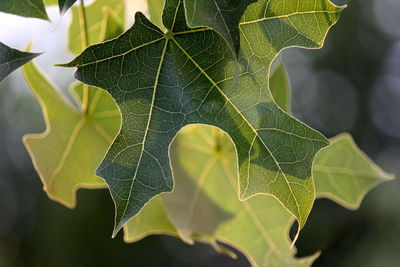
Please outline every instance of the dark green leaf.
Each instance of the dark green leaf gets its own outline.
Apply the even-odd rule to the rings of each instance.
[[[58,0],[59,10],[61,14],[63,14],[67,12],[68,10],[77,0]]]
[[[0,11],[21,16],[26,17],[40,18],[41,19],[47,20],[49,19],[47,15],[43,1],[44,0],[1,0],[0,3]]]
[[[1,42],[0,43],[0,82],[12,72],[21,66],[25,64],[36,57],[40,55],[40,53],[35,53],[23,52],[9,47]]]
[[[230,135],[236,147],[239,164],[240,198],[245,199],[260,193],[273,195],[298,219],[300,228],[304,225],[316,196],[311,175],[311,167],[315,154],[329,143],[323,136],[282,111],[275,103],[268,90],[269,69],[272,62],[282,48],[291,46],[320,47],[329,29],[337,20],[342,9],[326,1],[298,4],[298,0],[286,0],[284,6],[281,0],[261,0],[248,8],[240,24],[241,43],[238,61],[225,40],[209,28],[190,29],[186,24],[182,0],[168,0],[164,11],[163,22],[169,31],[165,34],[150,22],[140,12],[136,16],[135,25],[117,39],[90,47],[73,61],[63,66],[78,66],[76,77],[85,83],[104,88],[115,98],[123,117],[122,129],[98,170],[98,174],[106,179],[116,205],[116,232],[130,218],[139,212],[148,201],[162,192],[171,191],[173,183],[169,157],[169,146],[180,129],[189,124],[206,124],[219,127]]]

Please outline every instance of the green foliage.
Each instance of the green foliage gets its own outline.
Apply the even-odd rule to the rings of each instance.
[[[69,38],[68,47],[72,53],[77,54],[87,47],[86,46],[98,43],[108,39],[107,37],[108,33],[105,31],[112,31],[112,38],[123,32],[124,18],[124,8],[123,1],[117,0],[96,0],[95,2],[85,8],[86,20],[87,27],[86,30],[84,26],[81,22],[83,18],[79,6],[72,7],[72,22],[69,28]],[[114,28],[107,27],[107,25],[111,20],[115,20]]]
[[[18,68],[23,65],[40,55],[40,53],[35,53],[23,52],[9,47],[1,42],[0,43],[0,81],[1,81],[5,78],[12,72]]]
[[[257,1],[255,0],[235,0],[231,1],[221,0],[212,0],[214,1],[204,0],[195,1],[189,0],[185,0],[186,16],[189,27],[198,27],[203,26],[213,28],[223,36],[231,48],[236,53],[238,53],[240,48],[239,22],[248,5]]]
[[[1,1],[0,2],[0,11],[25,17],[30,17],[42,19],[47,20],[49,19],[47,15],[43,1],[44,0],[3,0]]]
[[[269,196],[257,196],[245,201],[238,201],[237,196],[237,169],[235,148],[228,136],[216,128],[195,125],[187,127],[175,140],[171,148],[173,172],[176,183],[174,192],[153,199],[140,213],[126,224],[124,240],[128,242],[134,242],[148,235],[162,233],[180,237],[184,242],[191,243],[198,241],[210,243],[218,250],[227,253],[226,249],[217,245],[217,240],[234,247],[243,253],[254,266],[310,266],[317,255],[302,259],[294,258],[296,251],[290,248],[289,229],[293,222],[293,215],[283,209],[277,200]],[[313,170],[313,177],[316,184],[317,196],[328,197],[347,208],[357,208],[353,204],[355,199],[360,202],[368,190],[391,177],[376,166],[359,150],[347,134],[332,139],[332,144],[318,153]],[[287,85],[282,87],[271,87],[275,99],[291,93],[284,66],[280,64],[270,79],[270,84]],[[281,103],[286,107],[291,105],[286,97]],[[325,179],[331,179],[328,183]]]
[[[227,244],[241,251],[254,266],[310,266],[318,255],[297,259],[288,232],[294,221],[298,221],[298,232],[304,226],[316,197],[327,197],[350,209],[357,209],[366,193],[379,184],[393,178],[378,167],[357,147],[349,134],[342,134],[330,140],[291,116],[291,87],[285,68],[280,60],[274,69],[272,63],[283,49],[291,47],[320,48],[330,28],[336,23],[343,8],[333,4],[328,0],[245,0],[241,1],[207,0],[147,0],[150,20],[140,13],[136,14],[135,24],[124,33],[124,2],[119,0],[97,0],[89,6],[80,5],[72,8],[72,22],[69,29],[69,49],[75,54],[82,53],[71,62],[62,66],[77,67],[76,78],[84,83],[74,83],[70,91],[76,103],[70,103],[32,62],[23,67],[24,77],[42,108],[46,129],[43,133],[25,135],[24,142],[49,197],[69,207],[76,206],[76,189],[81,188],[104,188],[107,183],[116,207],[114,235],[124,226],[124,241],[133,242],[152,234],[166,234],[178,237],[190,244],[196,241],[208,243],[220,252],[235,258],[234,253],[220,243]],[[0,43],[0,80],[38,55],[12,49]],[[28,1],[36,8],[28,8],[25,0],[17,3],[8,0],[0,4],[0,10],[19,15],[47,18],[43,4],[40,0]],[[60,12],[65,13],[77,0],[58,0]],[[46,0],[45,5],[56,5],[56,0]]]
[[[240,198],[245,199],[260,193],[274,195],[298,220],[302,229],[314,201],[314,185],[311,178],[311,167],[315,154],[329,143],[324,137],[279,109],[267,90],[270,65],[280,50],[289,46],[320,47],[327,31],[337,20],[341,9],[329,3],[301,6],[301,11],[291,9],[292,5],[280,5],[275,1],[260,1],[250,6],[244,14],[240,27],[243,41],[237,62],[226,42],[213,31],[207,28],[190,29],[186,24],[182,0],[166,1],[163,20],[168,32],[164,34],[141,14],[137,14],[135,25],[123,35],[112,41],[90,47],[73,61],[65,66],[78,66],[76,77],[85,83],[107,89],[115,99],[121,110],[123,123],[121,131],[96,173],[107,180],[116,206],[116,232],[128,220],[139,212],[145,203],[158,194],[172,190],[172,177],[168,153],[170,143],[179,130],[185,125],[198,123],[216,126],[227,132],[235,143],[238,155],[240,182]],[[318,31],[305,28],[300,35],[299,29],[307,19],[317,27]],[[265,27],[270,28],[272,39],[264,33]],[[279,28],[273,27],[275,23],[279,23]]]
[[[313,173],[318,197],[327,197],[350,209],[357,209],[360,205],[362,200],[366,193],[379,184],[394,178],[393,176],[386,173],[373,163],[356,145],[350,135],[345,134],[332,138],[330,146],[320,151],[315,160],[313,167]]]
[[[38,69],[33,63],[29,63],[22,68],[25,79],[41,106],[46,124],[46,131],[40,134],[32,134],[24,136],[24,143],[30,155],[44,186],[44,189],[50,198],[72,208],[76,206],[76,198],[75,193],[78,188],[104,188],[104,182],[93,174],[120,127],[120,114],[113,99],[104,91],[93,87],[89,87],[89,105],[86,113],[78,109],[61,96],[60,92]],[[81,83],[71,86],[71,93],[75,98],[77,106],[81,106],[84,96],[84,87]]]

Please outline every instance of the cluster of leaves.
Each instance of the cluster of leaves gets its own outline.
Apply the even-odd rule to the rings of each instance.
[[[357,209],[367,191],[380,183],[392,178],[372,163],[358,148],[347,133],[329,140],[290,115],[290,85],[284,66],[280,62],[274,67],[273,62],[281,50],[294,46],[309,48],[320,48],[329,30],[337,21],[343,9],[326,0],[236,0],[228,2],[223,0],[147,0],[151,18],[137,12],[134,25],[124,33],[124,6],[120,0],[96,0],[91,6],[72,6],[73,19],[69,32],[69,49],[75,54],[82,53],[71,62],[60,66],[77,67],[76,78],[82,82],[70,86],[76,103],[69,103],[58,90],[32,62],[23,67],[24,77],[41,105],[46,123],[46,132],[24,136],[24,142],[49,197],[69,207],[76,206],[76,189],[109,187],[116,209],[114,236],[124,226],[126,242],[133,242],[151,234],[163,233],[179,237],[186,243],[207,242],[220,252],[236,256],[220,242],[228,244],[244,253],[254,266],[309,266],[317,255],[302,259],[294,258],[295,250],[290,248],[289,229],[295,219],[298,223],[298,232],[304,226],[316,197],[327,197],[350,209]],[[14,50],[1,44],[0,69],[2,78],[37,55]],[[36,12],[7,0],[0,10],[19,15],[47,19],[43,2],[35,0]],[[60,13],[65,13],[76,1],[59,0]]]

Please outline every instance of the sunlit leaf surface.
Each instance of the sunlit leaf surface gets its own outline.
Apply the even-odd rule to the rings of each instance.
[[[237,150],[240,181],[240,198],[246,199],[259,193],[273,195],[298,219],[300,228],[304,225],[312,206],[315,196],[314,184],[311,178],[311,167],[315,154],[329,143],[323,136],[282,111],[275,103],[268,90],[269,67],[281,49],[294,45],[313,48],[321,46],[328,30],[337,20],[342,9],[326,1],[300,2],[291,0],[283,1],[260,1],[249,6],[240,22],[241,43],[238,61],[222,37],[213,30],[206,28],[191,29],[186,25],[183,1],[169,0],[166,4],[163,20],[168,32],[163,33],[140,13],[136,15],[135,25],[117,39],[90,47],[74,60],[65,66],[78,66],[76,77],[85,83],[106,89],[114,98],[121,110],[123,119],[122,129],[96,173],[107,181],[116,205],[116,233],[125,222],[139,212],[148,201],[160,193],[173,190],[173,182],[168,151],[173,138],[184,125],[199,123],[216,126],[229,134]]]

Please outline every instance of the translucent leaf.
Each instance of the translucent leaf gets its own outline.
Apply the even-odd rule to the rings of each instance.
[[[173,182],[169,156],[169,146],[180,129],[189,124],[205,124],[215,126],[227,132],[234,142],[238,155],[240,198],[246,199],[259,193],[273,195],[298,219],[300,228],[304,225],[312,206],[315,196],[314,184],[311,178],[311,167],[315,154],[329,143],[323,136],[282,111],[275,103],[268,90],[269,71],[272,61],[282,49],[291,46],[314,48],[321,46],[329,28],[336,22],[342,9],[327,1],[305,2],[286,0],[258,1],[247,9],[240,24],[241,45],[238,60],[234,55],[225,40],[214,31],[207,28],[190,29],[186,24],[183,2],[178,0],[167,0],[163,20],[168,32],[164,33],[155,26],[141,13],[137,13],[135,25],[117,39],[90,47],[74,60],[65,66],[78,66],[76,77],[85,83],[106,89],[114,98],[122,111],[123,123],[121,131],[97,171],[107,182],[116,205],[116,233],[125,222],[138,213],[148,201],[160,193],[171,191]]]
[[[23,140],[38,173],[44,185],[44,189],[50,198],[72,208],[76,205],[76,198],[75,193],[78,188],[105,188],[104,181],[94,174],[96,168],[99,164],[120,128],[120,114],[115,102],[107,92],[93,87],[89,87],[88,113],[84,113],[71,104],[62,96],[60,92],[33,63],[28,63],[22,68],[25,79],[41,106],[46,124],[46,129],[43,133],[26,135]],[[83,98],[83,84],[79,83],[71,87],[71,92],[76,100],[76,104],[80,106]]]

